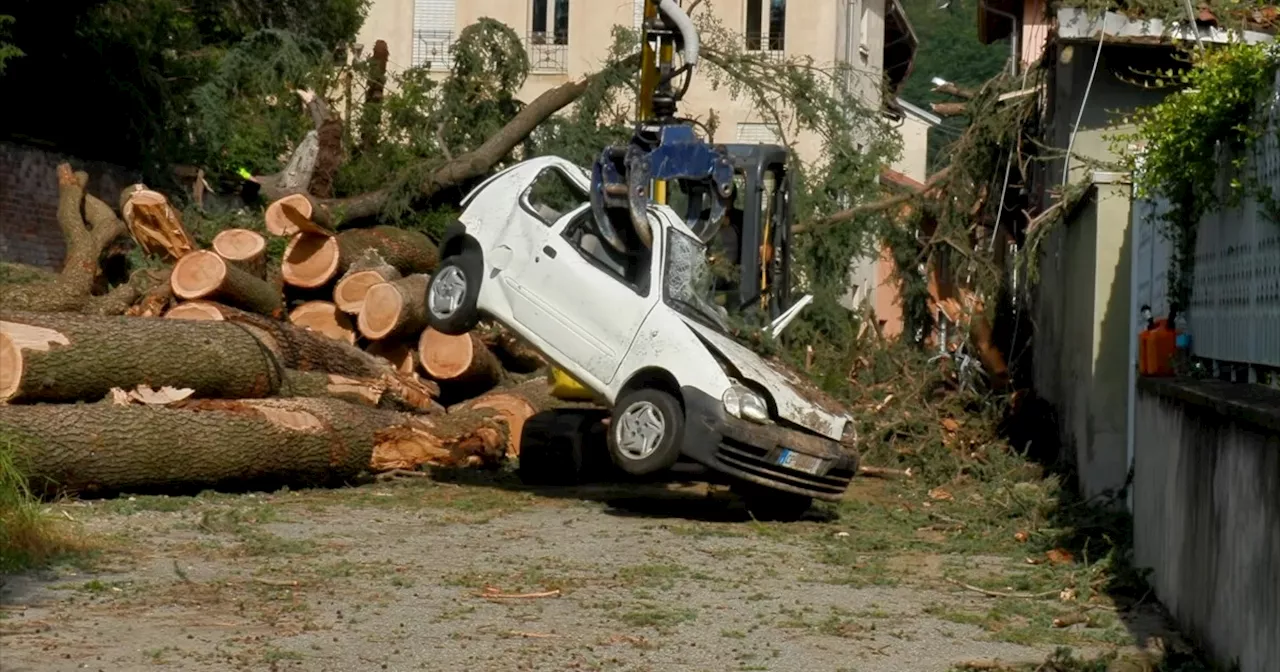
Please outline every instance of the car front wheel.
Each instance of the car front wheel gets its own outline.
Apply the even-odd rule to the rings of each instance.
[[[483,267],[478,255],[472,252],[464,252],[443,259],[432,276],[427,289],[428,322],[432,328],[444,334],[461,335],[473,329],[480,319],[477,304]]]
[[[628,393],[619,399],[613,411],[609,426],[608,443],[610,455],[614,463],[624,472],[634,475],[650,474],[671,467],[679,457],[684,418],[681,406],[670,393],[654,389],[642,389]]]

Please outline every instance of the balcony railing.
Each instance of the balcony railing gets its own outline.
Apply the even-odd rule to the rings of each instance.
[[[413,66],[425,66],[429,63],[429,69],[435,71],[446,71],[451,69],[453,58],[453,46],[456,38],[452,32],[447,31],[415,30],[413,46],[412,60]]]
[[[785,52],[785,45],[783,36],[775,36],[767,35],[761,32],[748,32],[744,34],[745,48],[749,53],[756,54],[770,61],[784,61],[786,57]]]
[[[526,42],[531,71],[544,73],[551,72],[567,72],[568,51],[567,34],[560,33],[533,32],[529,34]]]

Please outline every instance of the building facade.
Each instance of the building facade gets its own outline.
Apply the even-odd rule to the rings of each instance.
[[[451,48],[463,28],[485,17],[505,23],[523,37],[532,69],[519,96],[526,101],[551,88],[599,70],[608,55],[614,26],[639,27],[644,0],[374,0],[358,39],[368,49],[378,38],[388,42],[390,71],[426,65],[445,74],[451,65]],[[776,57],[812,57],[817,65],[848,63],[854,71],[849,83],[851,90],[872,111],[894,107],[882,93],[897,91],[909,73],[917,42],[898,0],[705,0],[694,12],[712,12],[724,27],[739,33],[743,48]],[[762,118],[747,99],[734,99],[726,88],[714,89],[706,78],[696,76],[681,106],[681,114],[706,121],[713,111],[718,121],[715,142],[778,142],[779,130]],[[819,160],[820,145],[816,136],[802,135],[792,139],[801,158],[807,162]],[[912,146],[904,154],[925,150]]]

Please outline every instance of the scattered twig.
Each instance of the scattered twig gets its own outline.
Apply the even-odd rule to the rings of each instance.
[[[0,611],[11,612],[23,612],[30,608],[26,605],[4,605],[0,604]]]
[[[557,589],[542,592],[515,594],[502,593],[497,588],[487,588],[484,592],[476,594],[476,597],[481,597],[487,599],[533,599],[555,597],[560,597],[561,591]]]
[[[1042,593],[1012,593],[990,590],[964,583],[948,577],[947,581],[965,589],[985,595],[993,597],[1010,597],[1024,599],[1041,599],[1057,595],[1061,592],[1058,590],[1049,591]]]
[[[508,634],[512,636],[516,636],[524,638],[558,638],[561,636],[556,634],[531,632],[515,631],[510,631]]]
[[[1003,663],[998,659],[977,659],[975,660],[963,661],[954,665],[955,669],[972,671],[999,672],[1016,669],[1015,666]]]
[[[908,468],[904,470],[889,468],[863,465],[859,467],[859,474],[865,476],[890,479],[888,478],[899,478],[897,477],[909,478],[913,476],[912,469]]]
[[[1088,623],[1089,619],[1088,615],[1083,612],[1078,612],[1054,618],[1052,624],[1054,628],[1063,628],[1078,624]]]

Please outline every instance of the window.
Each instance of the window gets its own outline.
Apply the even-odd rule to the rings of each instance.
[[[411,58],[411,65],[415,67],[428,66],[432,70],[449,70],[452,66],[452,47],[456,37],[454,33],[455,21],[456,0],[414,0],[413,29],[413,38]]]
[[[525,209],[549,226],[588,200],[588,195],[576,183],[572,181],[559,168],[546,168],[538,176],[528,189],[522,202]]]
[[[569,0],[532,0],[531,43],[540,44],[567,45],[569,28]]]
[[[590,208],[585,208],[567,225],[562,235],[587,262],[628,286],[641,296],[649,296],[651,251],[642,247],[638,252],[628,255],[617,252],[595,234],[592,219],[593,215]],[[655,236],[660,235],[655,228]]]
[[[786,0],[770,0],[768,48],[773,51],[785,51]]]
[[[745,29],[746,49],[754,51],[765,49],[769,51],[785,51],[786,0],[746,0],[746,25]],[[767,26],[765,12],[767,6]]]

